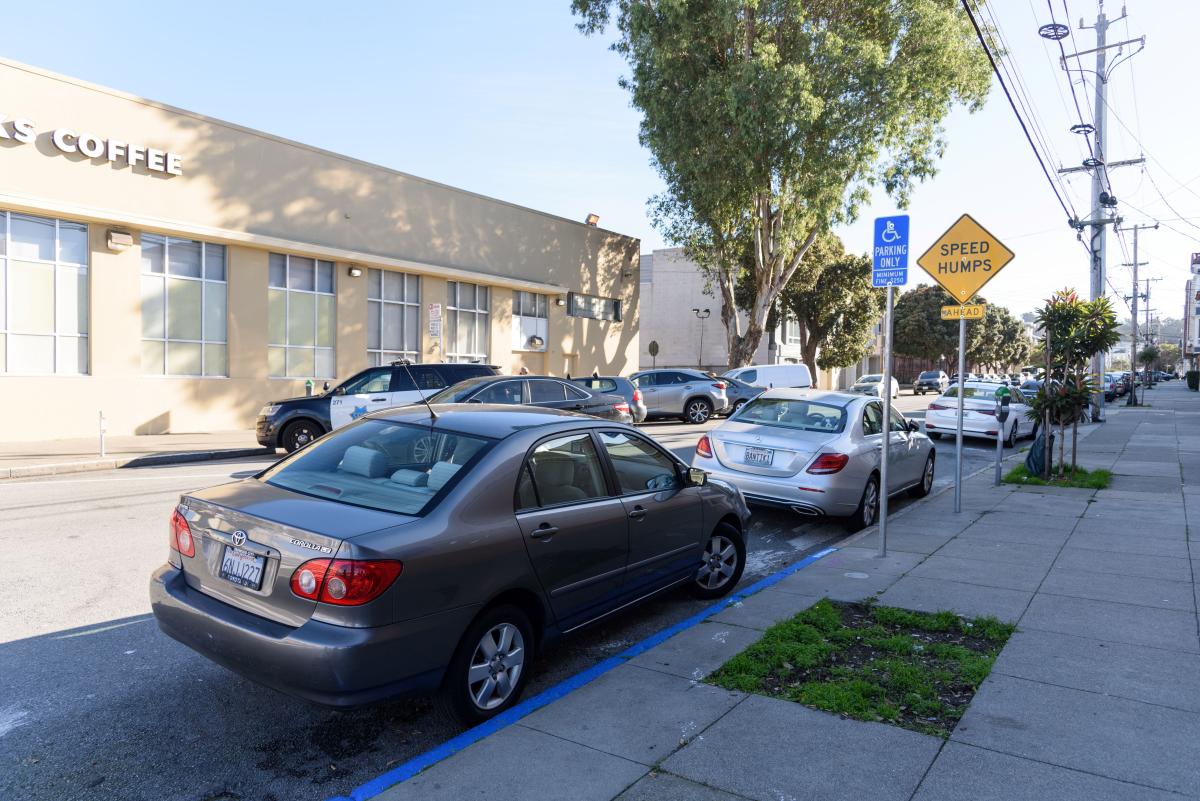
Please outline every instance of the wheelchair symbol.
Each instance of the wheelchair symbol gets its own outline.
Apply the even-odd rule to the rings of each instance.
[[[881,238],[884,243],[891,243],[896,241],[900,238],[900,234],[896,231],[894,222],[888,221],[883,232],[881,234]]]

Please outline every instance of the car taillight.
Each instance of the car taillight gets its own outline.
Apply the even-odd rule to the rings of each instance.
[[[624,402],[619,402],[621,403],[614,404],[613,408],[618,411],[626,414],[630,414],[630,409],[629,404]]]
[[[716,382],[711,385],[716,389],[721,390],[726,390],[726,384],[723,382]]]
[[[950,407],[940,404],[936,403],[931,403],[928,408],[928,410],[946,410]]]
[[[849,456],[841,453],[824,453],[819,455],[805,472],[812,474],[830,474],[838,472],[848,464]]]
[[[642,394],[639,389],[635,389],[632,399],[635,404],[642,402],[643,398]]]
[[[996,409],[979,409],[978,412],[982,414],[992,416],[996,416]]]
[[[189,558],[195,556],[195,545],[190,528],[186,520],[177,508],[173,511],[170,521],[170,548]]]
[[[713,456],[710,439],[706,434],[699,439],[696,448],[698,454],[707,458],[711,458]]]
[[[399,560],[385,560],[314,559],[302,564],[293,573],[290,583],[292,591],[298,596],[328,604],[348,606],[364,604],[375,599],[389,587],[402,572],[403,566]]]

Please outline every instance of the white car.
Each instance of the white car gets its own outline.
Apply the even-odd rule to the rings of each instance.
[[[871,395],[882,398],[883,396],[883,374],[868,374],[859,378],[849,391],[856,394],[862,394]],[[891,397],[894,399],[898,397],[900,390],[898,381],[892,376],[891,383]]]
[[[1001,438],[1007,447],[1015,447],[1016,441],[1027,430],[1032,433],[1032,424],[1025,418],[1028,408],[1020,391],[996,382],[967,381],[963,395],[963,435],[992,439]],[[943,435],[952,436],[956,435],[958,394],[959,388],[956,384],[949,387],[929,405],[925,420],[925,430],[929,437],[936,440]],[[1008,419],[1002,424],[997,420],[997,398],[1001,390],[1009,392],[1011,396]]]
[[[722,377],[737,379],[752,385],[767,388],[808,388],[813,387],[811,373],[807,365],[800,364],[781,363],[783,364],[755,365],[729,370]]]

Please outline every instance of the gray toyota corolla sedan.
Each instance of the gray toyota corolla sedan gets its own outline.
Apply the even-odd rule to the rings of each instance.
[[[883,403],[879,399],[846,393],[801,389],[771,389],[750,401],[731,417],[699,440],[692,465],[739,487],[750,502],[791,509],[801,515],[841,517],[852,532],[873,524],[877,517],[880,493],[880,464],[885,425]],[[893,408],[891,414],[888,481],[889,496],[906,490],[919,497],[928,494],[933,486],[936,454],[928,437]]]
[[[469,724],[491,717],[515,702],[527,680],[530,659],[548,641],[673,587],[685,586],[699,598],[717,598],[733,589],[744,570],[747,509],[739,490],[687,465],[633,427],[575,414],[527,407],[435,405],[436,419],[421,405],[370,414],[296,452],[254,477],[182,496],[171,517],[169,562],[155,572],[149,585],[153,611],[163,631],[214,661],[265,685],[324,704],[348,707],[407,693],[437,691],[452,711]]]

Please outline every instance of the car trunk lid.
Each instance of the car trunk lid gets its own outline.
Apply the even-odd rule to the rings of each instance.
[[[250,478],[183,496],[181,503],[195,542],[195,557],[182,559],[185,579],[190,587],[243,610],[289,626],[299,626],[311,618],[317,603],[292,593],[289,580],[297,567],[310,559],[335,557],[346,539],[416,519],[309,497]],[[321,533],[336,531],[337,536]]]
[[[716,458],[725,467],[750,474],[779,477],[790,476],[799,473],[817,451],[837,437],[827,432],[817,432],[728,421],[710,434]]]

